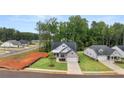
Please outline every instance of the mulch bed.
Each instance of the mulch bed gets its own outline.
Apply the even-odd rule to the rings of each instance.
[[[29,66],[38,60],[38,59],[48,57],[48,54],[47,53],[35,52],[33,53],[32,53],[28,55],[23,58],[19,59],[20,58],[16,59],[7,59],[6,61],[2,62],[0,62],[0,68],[4,68],[14,70],[20,70],[25,68],[25,67]]]

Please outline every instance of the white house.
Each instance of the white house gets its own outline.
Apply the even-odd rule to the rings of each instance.
[[[111,48],[114,49],[119,52],[119,53],[122,59],[123,57],[124,59],[124,45],[118,45],[120,46],[115,46]]]
[[[117,61],[121,61],[120,54],[119,55],[118,51],[115,50],[108,47],[104,45],[93,45],[89,47],[84,50],[84,54],[96,60],[109,61],[114,61],[112,62]]]
[[[76,53],[76,43],[74,42],[53,42],[52,45],[52,51],[50,52],[54,53],[55,57],[56,57],[56,61],[60,61],[73,62],[78,62],[78,55]]]
[[[8,48],[17,48],[22,47],[21,43],[19,41],[13,40],[9,40],[5,42],[1,45],[1,47]]]

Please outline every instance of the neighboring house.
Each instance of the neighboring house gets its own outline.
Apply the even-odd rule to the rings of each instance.
[[[8,48],[17,48],[22,47],[21,43],[19,42],[21,41],[13,40],[9,40],[5,42],[1,45],[1,47]]]
[[[61,61],[71,62],[75,61],[73,62],[78,62],[78,56],[76,52],[76,43],[74,42],[53,42],[51,46],[52,46],[52,51],[51,51],[55,56],[56,57],[56,61]]]
[[[23,47],[27,47],[29,45],[29,41],[27,40],[20,40],[20,44],[21,43]]]
[[[105,45],[93,45],[84,50],[84,54],[96,60],[109,61],[121,61],[120,54],[115,50],[110,48]]]
[[[124,59],[124,45],[117,45],[119,46],[115,46],[111,48],[114,49],[119,52],[119,53],[122,59],[123,57]]]

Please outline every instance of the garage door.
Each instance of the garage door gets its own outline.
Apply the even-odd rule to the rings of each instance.
[[[107,60],[107,56],[99,56],[98,59],[100,61],[106,61]]]
[[[78,62],[78,58],[67,58],[66,61],[69,62]]]

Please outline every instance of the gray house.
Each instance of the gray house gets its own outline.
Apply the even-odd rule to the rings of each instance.
[[[52,51],[51,52],[55,55],[56,59],[57,62],[61,61],[72,62],[78,62],[78,55],[76,53],[76,47],[77,47],[75,42],[52,42]]]
[[[96,60],[109,61],[121,61],[120,54],[118,53],[119,52],[114,49],[112,49],[105,45],[93,45],[89,47],[84,50],[84,54]]]
[[[1,47],[12,48],[17,48],[22,47],[22,45],[20,41],[14,40],[9,40],[5,42],[1,45]]]
[[[21,43],[23,47],[26,47],[31,43],[27,40],[20,40],[20,44]]]

